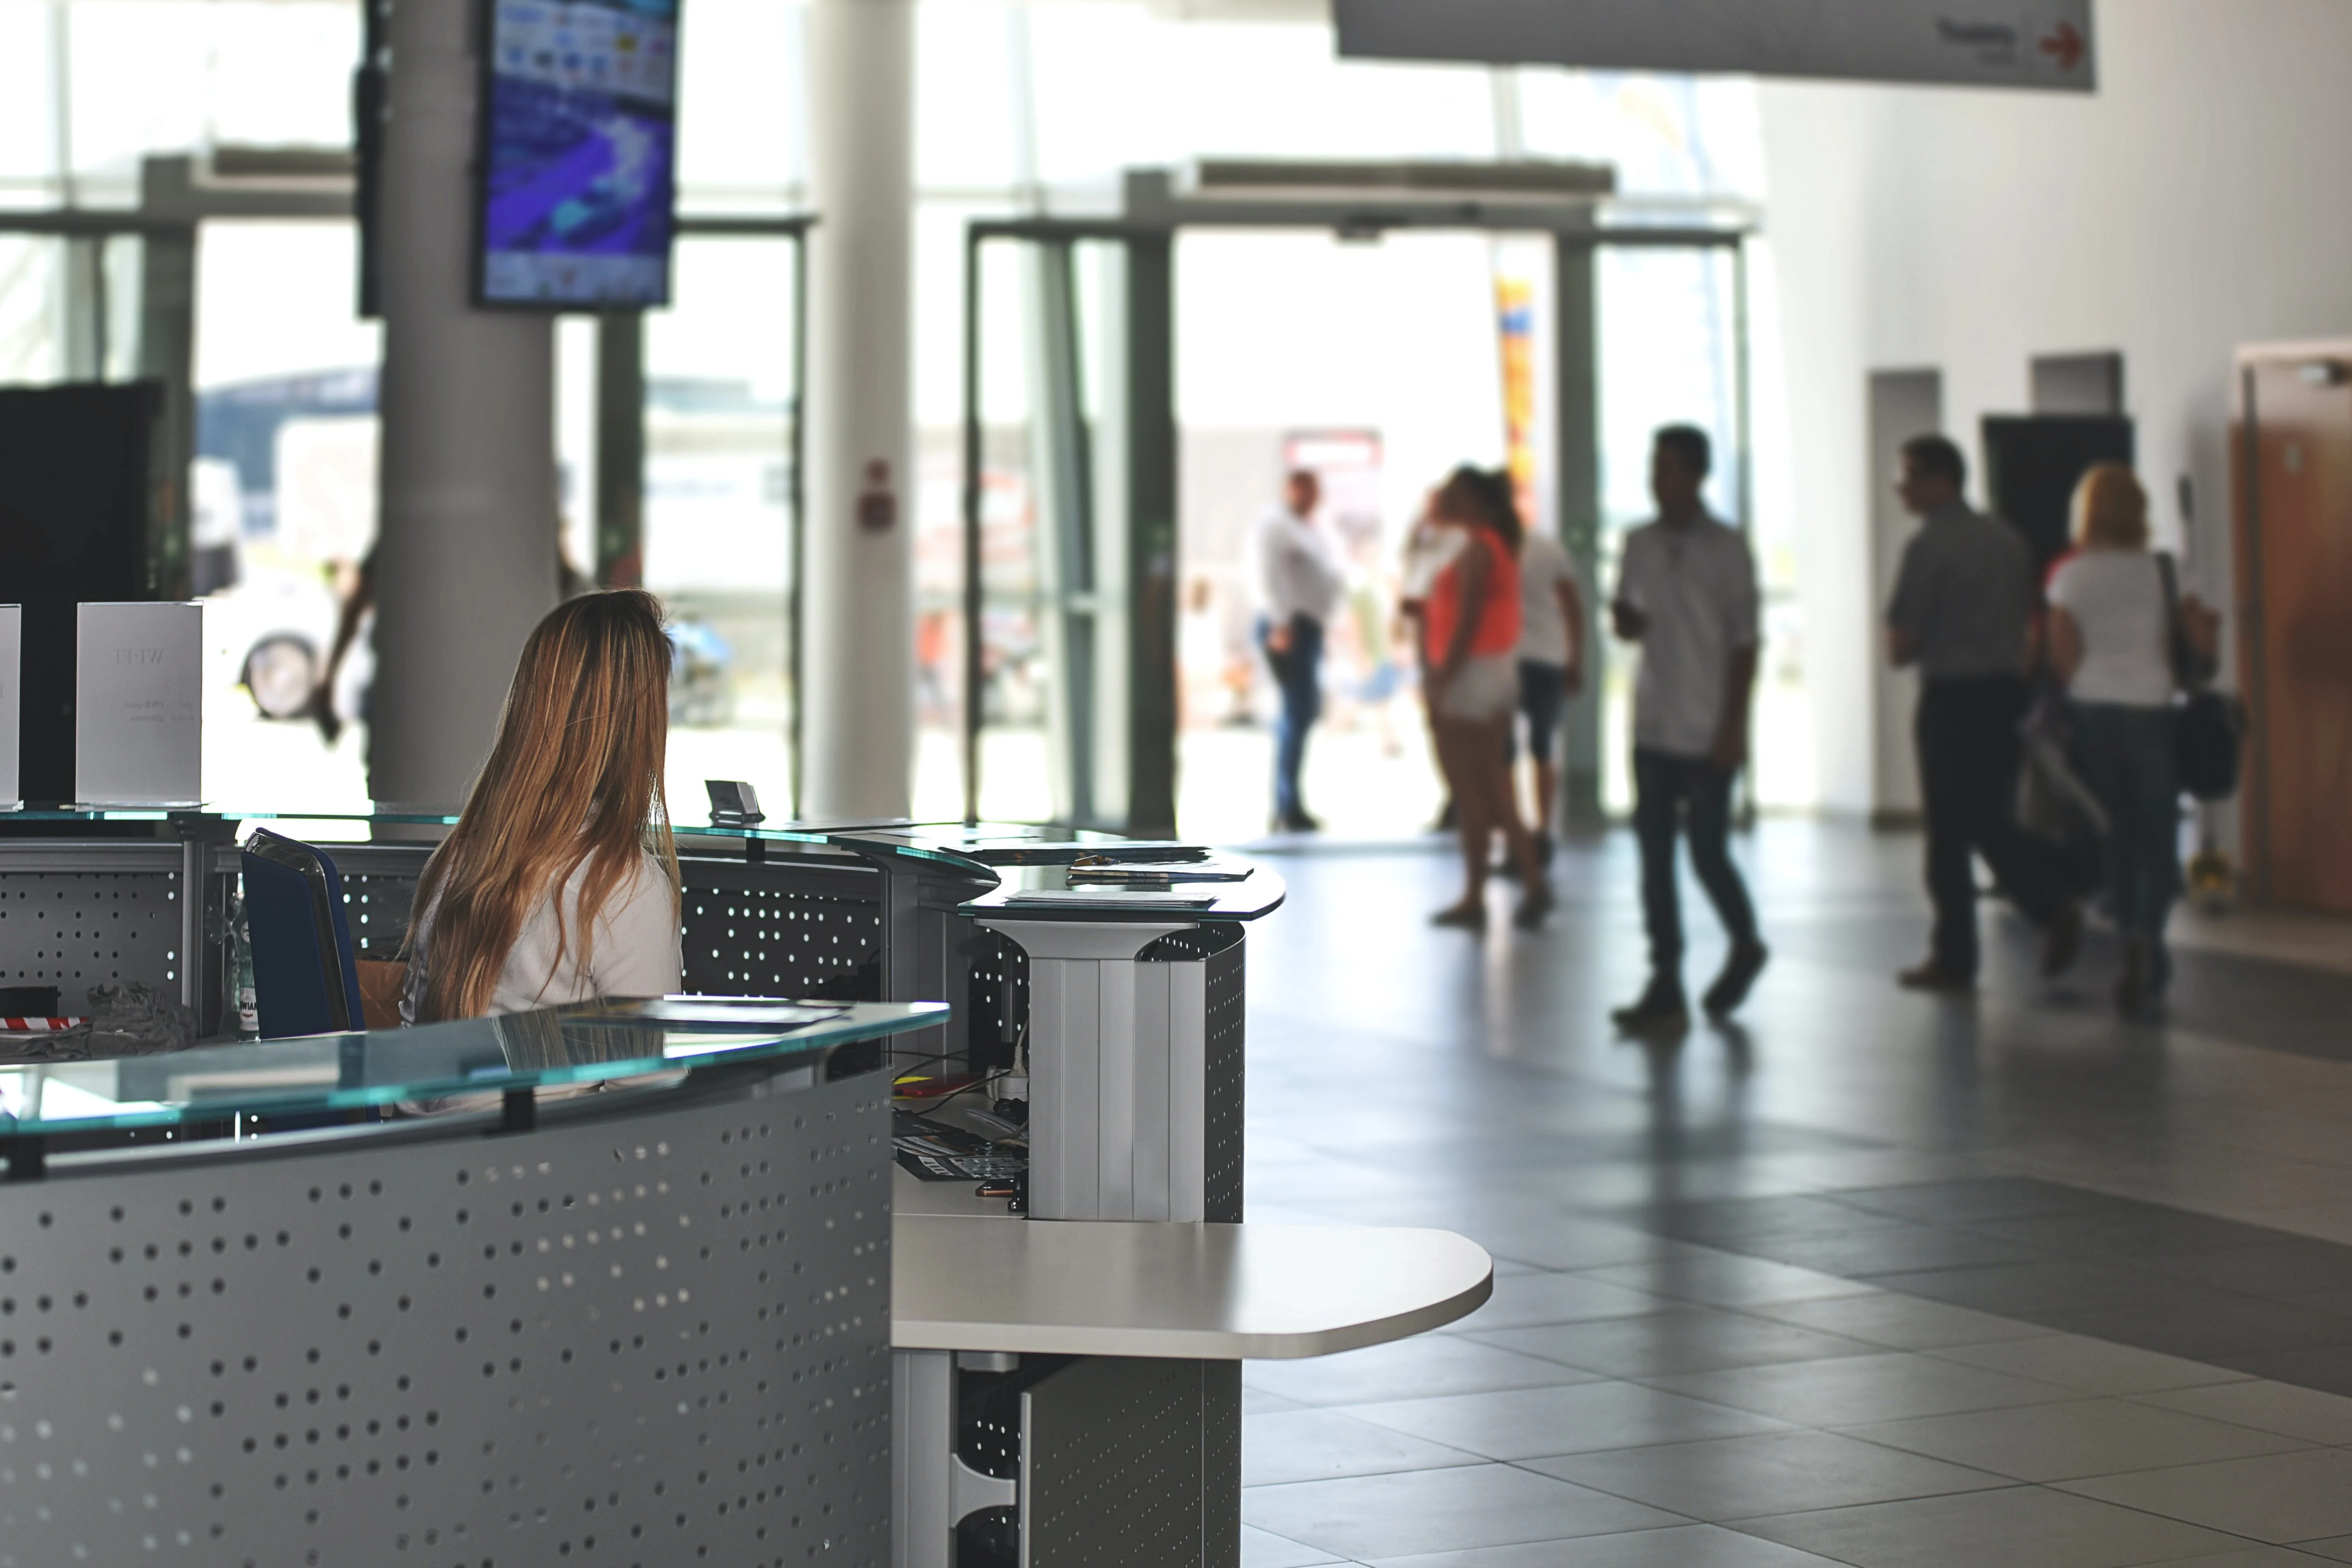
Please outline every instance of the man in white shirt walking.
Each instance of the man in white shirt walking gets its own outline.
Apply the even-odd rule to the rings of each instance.
[[[1312,520],[1321,491],[1315,473],[1301,468],[1287,476],[1285,504],[1269,510],[1255,524],[1252,544],[1260,613],[1256,634],[1282,697],[1276,761],[1274,826],[1283,832],[1314,831],[1321,825],[1304,809],[1299,782],[1307,733],[1320,713],[1320,668],[1326,624],[1339,600],[1343,575],[1339,559]]]
[[[1727,852],[1732,783],[1748,759],[1748,710],[1759,655],[1759,595],[1753,558],[1741,533],[1709,516],[1700,495],[1712,461],[1709,438],[1694,426],[1671,426],[1656,432],[1651,484],[1659,517],[1627,535],[1611,611],[1617,636],[1643,647],[1633,711],[1636,821],[1653,976],[1639,1001],[1612,1015],[1621,1028],[1648,1031],[1685,1027],[1689,1016],[1680,974],[1684,945],[1677,889],[1676,837],[1686,827],[1695,868],[1731,942],[1730,953],[1702,1000],[1710,1016],[1726,1016],[1740,1005],[1768,960],[1747,889]]]

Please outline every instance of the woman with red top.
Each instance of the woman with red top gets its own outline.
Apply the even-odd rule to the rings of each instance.
[[[1432,521],[1462,532],[1465,542],[1431,584],[1423,623],[1426,693],[1441,765],[1456,805],[1465,878],[1463,899],[1433,917],[1435,924],[1483,931],[1487,918],[1484,896],[1491,837],[1500,830],[1526,889],[1514,921],[1525,930],[1538,927],[1554,902],[1534,840],[1519,818],[1511,786],[1507,739],[1517,704],[1517,649],[1522,626],[1517,554],[1523,533],[1508,474],[1465,466],[1450,476],[1433,500]]]

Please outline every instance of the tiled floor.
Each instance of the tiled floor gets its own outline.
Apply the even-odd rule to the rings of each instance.
[[[1422,918],[1451,893],[1442,854],[1366,848],[1283,856],[1292,902],[1252,938],[1250,1217],[1439,1226],[1475,1237],[1498,1259],[1495,1300],[1444,1332],[1331,1359],[1246,1367],[1244,1563],[1255,1568],[1356,1563],[1427,1568],[2258,1568],[2352,1560],[2352,924],[2201,916],[2166,1020],[2124,1025],[2105,1004],[2113,947],[2094,939],[2079,973],[2051,987],[2032,980],[2030,936],[1989,908],[1987,984],[1969,1002],[1901,994],[1889,976],[1925,945],[1915,840],[1811,823],[1769,822],[1742,843],[1776,960],[1739,1022],[1649,1043],[1617,1038],[1605,1014],[1639,986],[1644,963],[1630,844],[1619,836],[1562,851],[1562,910],[1543,934],[1436,932]],[[1692,889],[1696,984],[1719,957],[1708,915]]]

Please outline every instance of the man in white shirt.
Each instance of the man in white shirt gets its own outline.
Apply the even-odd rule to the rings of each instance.
[[[1320,826],[1304,808],[1298,783],[1307,733],[1320,712],[1320,668],[1326,624],[1339,600],[1343,576],[1339,560],[1312,520],[1321,492],[1316,474],[1301,468],[1287,476],[1285,504],[1267,511],[1255,526],[1252,550],[1260,613],[1256,634],[1282,696],[1276,763],[1274,826],[1282,832],[1313,831]]]
[[[1538,853],[1548,865],[1554,851],[1553,826],[1560,778],[1554,748],[1564,702],[1581,690],[1585,620],[1575,569],[1558,537],[1531,530],[1523,542],[1519,561],[1522,604],[1522,636],[1517,653],[1520,701],[1533,767]]]
[[[1753,558],[1741,533],[1708,516],[1700,495],[1712,460],[1709,438],[1695,426],[1672,425],[1654,436],[1651,479],[1659,517],[1627,535],[1611,612],[1617,636],[1643,648],[1634,710],[1635,824],[1640,843],[1652,977],[1639,1001],[1612,1015],[1623,1029],[1657,1030],[1686,1026],[1689,1014],[1679,973],[1684,946],[1676,882],[1675,845],[1685,811],[1694,868],[1731,941],[1731,952],[1702,1000],[1710,1016],[1726,1016],[1741,1004],[1769,955],[1759,937],[1753,907],[1727,849],[1732,783],[1748,757],[1748,715],[1759,654],[1759,595]]]

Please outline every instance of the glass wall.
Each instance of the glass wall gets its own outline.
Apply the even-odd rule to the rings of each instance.
[[[1150,0],[926,0],[918,9],[916,335],[919,813],[961,811],[962,226],[971,216],[1110,208],[1122,171],[1210,155],[1490,158],[1505,152],[1610,161],[1648,212],[1761,195],[1753,90],[1739,83],[1529,68],[1498,83],[1484,68],[1338,62],[1325,25],[1188,21]],[[1332,666],[1332,715],[1308,786],[1366,833],[1417,825],[1434,798],[1409,710],[1366,698],[1394,655],[1377,600],[1421,489],[1450,462],[1502,456],[1491,247],[1472,237],[1399,237],[1366,248],[1312,234],[1187,237],[1180,264],[1177,348],[1184,448],[1186,827],[1221,837],[1261,825],[1266,695],[1233,540],[1270,497],[1286,451],[1328,435],[1377,466],[1349,481],[1379,496],[1360,544],[1361,647]],[[677,306],[648,320],[647,581],[677,600],[707,659],[678,726],[681,773],[754,777],[782,797],[788,719],[789,397],[788,266],[767,241],[710,240],[680,247]],[[297,691],[298,661],[247,658],[284,619],[325,638],[373,525],[366,502],[376,331],[353,318],[348,225],[210,225],[199,258],[198,384],[207,416],[193,490],[206,527],[227,530],[242,574],[232,594],[273,606],[237,616],[219,641],[233,669]],[[343,148],[361,23],[354,0],[0,0],[0,207],[134,205],[142,158],[233,143]],[[806,204],[805,5],[788,0],[699,0],[681,39],[680,200],[688,213],[788,213]],[[1041,728],[1052,679],[1035,616],[1027,349],[991,360],[985,465],[990,812],[1034,816],[1054,796]],[[1723,415],[1727,283],[1691,260],[1628,259],[1606,268],[1603,403],[1612,525],[1641,510],[1626,466],[1654,417]],[[76,265],[61,242],[0,235],[0,379],[42,381],[75,373]],[[265,720],[254,693],[224,685],[223,767],[306,768],[356,790],[363,650],[337,700],[346,728],[329,744],[313,720]],[[1775,742],[1805,731],[1788,540],[1767,516],[1753,519],[1772,602],[1767,691]],[[563,336],[565,518],[576,553],[593,527],[592,364],[584,327]],[[984,295],[992,342],[1025,342],[1027,289],[1010,262]],[[1810,766],[1760,757],[1758,790],[1768,804],[1811,800]],[[136,244],[104,255],[112,310],[135,299]]]

